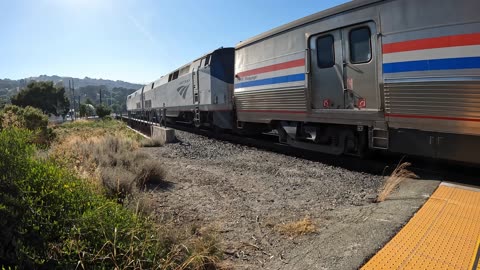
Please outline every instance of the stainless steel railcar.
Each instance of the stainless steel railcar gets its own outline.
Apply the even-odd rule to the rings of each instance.
[[[234,122],[232,101],[233,91],[234,48],[221,48],[203,56],[143,87],[127,97],[127,109],[130,116],[152,121],[159,121],[164,111],[166,120],[170,121],[191,123],[197,126],[208,126],[226,129],[231,129]]]
[[[359,155],[373,149],[476,163],[480,162],[480,58],[480,0],[357,0],[301,19],[259,35],[237,45],[235,55],[235,97],[237,124],[240,129],[263,131],[277,129],[282,141],[303,148],[337,154],[347,153]]]

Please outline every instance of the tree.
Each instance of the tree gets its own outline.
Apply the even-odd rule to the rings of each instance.
[[[0,96],[0,110],[4,108],[8,103],[8,100],[4,97]]]
[[[69,111],[70,103],[68,99],[65,95],[65,87],[55,87],[53,82],[30,82],[25,89],[23,89],[16,95],[11,99],[11,103],[18,106],[24,107],[31,106],[39,109],[46,114],[52,114],[56,116],[62,115],[62,116],[66,115]]]
[[[111,105],[113,112],[117,113],[121,113],[121,106],[119,106],[119,105],[115,103],[114,105],[113,103],[112,107]]]
[[[94,106],[90,104],[86,103],[84,103],[80,105],[80,117],[86,117],[95,115],[96,110]]]
[[[104,105],[100,105],[96,107],[96,115],[97,113],[98,117],[103,118],[110,115],[111,113],[111,109],[108,107]]]
[[[87,116],[87,105],[85,104],[81,104],[79,109],[80,117],[83,117]]]

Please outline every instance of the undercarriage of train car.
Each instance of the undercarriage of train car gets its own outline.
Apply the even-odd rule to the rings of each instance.
[[[247,122],[237,122],[237,128],[234,132],[244,135],[252,135],[264,133],[274,133],[278,134],[279,142],[290,145],[297,148],[313,151],[336,155],[340,155],[344,154],[363,157],[369,152],[369,128],[365,126],[357,126],[336,124],[316,123],[293,121],[273,121],[272,123],[266,124]]]
[[[345,154],[359,156],[364,156],[368,150],[368,127],[360,126],[343,125],[335,124],[311,123],[307,123],[287,121],[279,121],[274,124],[275,128],[279,135],[280,142],[288,144],[294,147],[315,151],[337,155]]]

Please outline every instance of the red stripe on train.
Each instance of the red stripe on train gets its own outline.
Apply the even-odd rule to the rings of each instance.
[[[255,69],[250,70],[241,72],[237,74],[237,77],[242,77],[260,74],[275,71],[291,68],[305,66],[305,59],[300,59],[287,62],[272,65]]]
[[[385,114],[386,117],[401,118],[408,118],[425,119],[444,120],[462,121],[479,122],[480,122],[480,119],[476,118],[471,118],[451,117],[436,116],[420,115],[412,115],[394,114]]]
[[[254,113],[272,113],[289,114],[307,114],[307,112],[303,111],[298,111],[280,110],[238,110],[239,112]]]
[[[476,33],[474,34],[469,34],[450,36],[439,37],[435,38],[421,39],[401,42],[386,44],[383,45],[383,54],[389,53],[404,52],[409,51],[429,49],[463,46],[476,45],[480,45],[480,33]]]

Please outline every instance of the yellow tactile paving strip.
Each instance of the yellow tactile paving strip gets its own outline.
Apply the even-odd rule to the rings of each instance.
[[[400,232],[364,266],[362,270],[380,269],[448,269],[480,270],[480,263],[478,263],[478,256],[480,241],[480,190],[470,189],[448,185],[440,185],[431,197]]]

